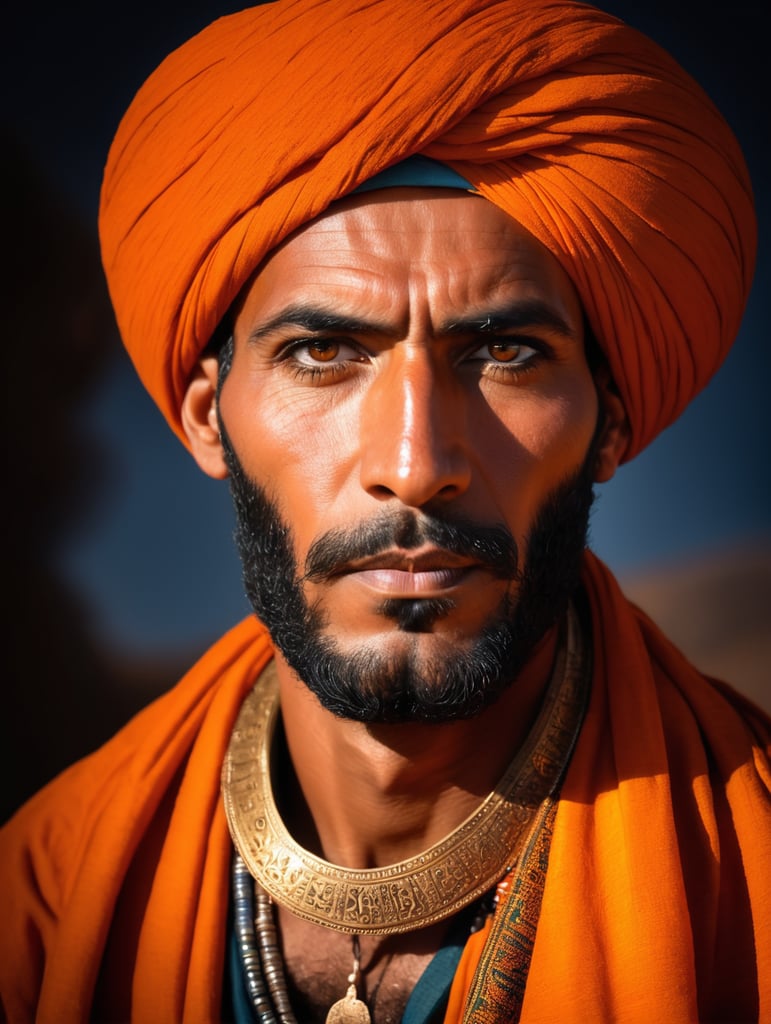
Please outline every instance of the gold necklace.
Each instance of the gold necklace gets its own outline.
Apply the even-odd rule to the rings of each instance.
[[[276,806],[271,781],[271,751],[279,709],[278,683],[274,662],[270,662],[240,708],[223,766],[222,787],[226,814],[233,842],[254,879],[277,902],[302,919],[349,934],[390,935],[416,930],[454,915],[494,886],[515,863],[542,802],[557,791],[580,729],[589,686],[589,662],[577,614],[571,605],[563,623],[551,679],[535,725],[497,785],[477,809],[450,834],[421,854],[382,868],[356,870],[336,866],[302,848],[287,831]]]

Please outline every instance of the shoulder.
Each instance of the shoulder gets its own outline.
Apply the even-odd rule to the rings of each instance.
[[[232,630],[213,646],[174,688],[139,713],[104,746],[66,770],[30,799],[0,831],[0,1004],[8,1019],[28,1019],[52,964],[71,960],[73,942],[88,960],[99,956],[114,909],[138,850],[148,834],[165,836],[171,815],[186,785],[194,808],[200,806],[204,817],[217,802],[222,755],[241,701],[272,653],[264,628],[250,618]]]
[[[136,715],[104,745],[61,773],[27,802],[0,831],[0,909],[9,893],[7,880],[25,877],[41,902],[53,910],[65,901],[86,849],[107,817],[127,834],[140,826],[153,804],[178,783],[191,754],[204,738],[215,747],[214,735],[225,740],[243,696],[272,652],[264,628],[251,617],[238,625],[215,643],[175,686]]]
[[[590,557],[585,567],[584,585],[590,609],[594,666],[590,704],[561,792],[539,934],[545,950],[544,994],[561,971],[565,991],[571,990],[587,961],[620,967],[612,984],[631,998],[627,983],[634,980],[635,999],[653,991],[675,1002],[685,993],[691,1001],[683,1011],[672,1010],[681,1019],[711,1016],[713,1007],[737,1006],[737,1019],[757,1019],[758,985],[770,998],[771,946],[768,894],[768,865],[771,860],[771,776],[767,746],[771,729],[767,715],[725,684],[702,675],[645,614],[629,602],[605,566]],[[574,996],[596,1009],[606,997],[601,974],[596,993],[591,991],[592,979]],[[618,914],[587,912],[586,894],[591,894],[590,907],[618,907]],[[661,970],[665,963],[679,965],[677,976]],[[582,937],[571,946],[565,935]]]
[[[606,685],[615,690],[633,691],[657,703],[662,725],[667,729],[686,719],[692,719],[702,731],[702,741],[721,731],[726,737],[732,735],[731,722],[739,729],[732,737],[746,748],[758,747],[768,754],[771,741],[771,716],[728,683],[708,676],[699,670],[646,613],[628,599],[607,567],[593,555],[587,554],[584,567],[584,584],[590,607],[595,661]],[[716,729],[710,729],[710,722],[714,722]]]

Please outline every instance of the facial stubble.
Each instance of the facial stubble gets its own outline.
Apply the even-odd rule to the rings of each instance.
[[[415,546],[425,541],[462,555],[487,550],[499,576],[508,574],[510,582],[497,608],[468,650],[446,643],[444,652],[429,659],[421,651],[420,636],[453,610],[451,599],[384,601],[379,612],[405,634],[397,652],[386,653],[369,643],[345,652],[334,636],[334,623],[305,598],[304,581],[310,575],[321,580],[325,570],[314,571],[313,546],[301,574],[297,563],[291,529],[273,498],[247,476],[220,421],[221,436],[236,516],[235,540],[241,557],[245,590],[257,617],[265,624],[287,663],[327,710],[340,717],[370,723],[443,722],[472,717],[494,702],[513,681],[547,631],[560,619],[579,583],[582,556],[587,540],[596,449],[594,440],[581,467],[547,496],[534,521],[522,560],[513,537],[505,525],[486,526],[411,510],[382,515],[362,527],[329,531],[317,544],[339,551],[339,559],[375,555],[408,537]],[[327,573],[331,578],[336,564],[334,555],[327,557]]]

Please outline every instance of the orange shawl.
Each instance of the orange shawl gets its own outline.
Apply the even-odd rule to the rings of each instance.
[[[447,163],[482,195],[519,221],[554,254],[574,284],[624,401],[631,428],[629,459],[679,414],[720,365],[736,335],[753,273],[756,229],[750,185],[740,150],[729,128],[699,86],[659,46],[607,14],[571,0],[277,0],[218,20],[168,57],[141,88],[119,127],[107,162],[101,199],[100,232],[105,270],[122,337],[143,382],[183,442],[178,410],[191,372],[213,332],[267,253],[299,227],[378,172],[417,152]]]
[[[629,606],[605,567],[588,555],[584,575],[594,626],[594,673],[591,705],[562,791],[522,1017],[527,1024],[605,1020],[637,1024],[658,1020],[771,1020],[771,781],[767,756],[771,722],[726,687],[705,681],[642,614]],[[241,699],[272,652],[265,633],[251,618],[226,635],[173,690],[136,717],[108,745],[64,773],[22,809],[1,834],[0,989],[5,1016],[14,1023],[110,1020],[195,1024],[219,1020],[231,849],[219,792],[220,764]],[[470,940],[456,978],[446,1021],[457,1024],[485,934]]]

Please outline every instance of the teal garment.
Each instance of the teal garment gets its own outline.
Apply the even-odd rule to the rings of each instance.
[[[413,155],[380,172],[354,189],[353,195],[381,189],[396,187],[436,187],[457,189],[465,191],[476,191],[473,186],[448,166],[438,161],[419,155]]]
[[[463,949],[468,931],[468,926],[453,929],[448,936],[447,940],[430,962],[419,979],[408,1001],[401,1024],[441,1024],[446,1008],[451,986]],[[225,1020],[231,1020],[236,1024],[258,1024],[248,996],[236,932],[231,924],[226,961],[225,983],[224,990],[230,994],[231,1014],[225,1014]],[[463,914],[463,924],[467,923],[467,917]]]
[[[463,941],[442,946],[432,959],[419,979],[407,1003],[402,1020],[402,1024],[439,1024],[443,1020],[447,1005],[451,986],[462,954],[465,941],[465,935]]]

